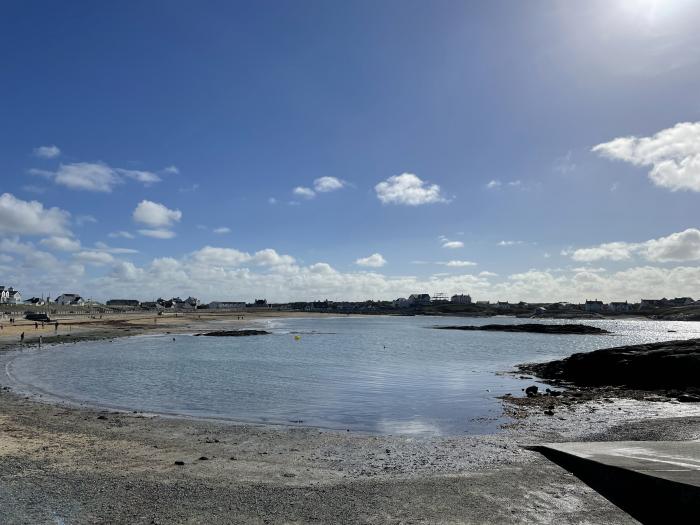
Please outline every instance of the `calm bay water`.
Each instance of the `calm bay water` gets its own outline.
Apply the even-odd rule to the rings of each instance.
[[[255,422],[311,425],[321,427],[386,433],[447,434],[495,432],[505,420],[498,396],[508,393],[515,395],[534,382],[503,374],[518,363],[549,360],[600,348],[655,341],[700,337],[700,323],[601,320],[584,322],[615,332],[610,336],[559,335],[431,330],[431,325],[510,323],[531,322],[512,318],[485,319],[375,316],[371,317],[305,318],[274,319],[255,326],[272,331],[274,335],[236,338],[213,338],[184,335],[131,337],[108,342],[88,342],[20,353],[6,367],[15,381],[33,390],[76,401],[108,407]],[[219,324],[217,328],[240,328],[240,324]]]

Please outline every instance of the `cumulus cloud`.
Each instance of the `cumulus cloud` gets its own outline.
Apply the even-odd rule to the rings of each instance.
[[[386,259],[379,253],[375,253],[371,255],[363,258],[358,258],[354,263],[361,266],[377,268],[382,267],[387,263]]]
[[[621,160],[637,166],[650,167],[649,177],[655,185],[674,191],[685,190],[700,191],[700,122],[684,122],[663,130],[650,137],[637,137],[633,136],[617,138],[611,141],[594,146],[591,150],[609,159]]]
[[[125,231],[115,231],[117,232],[112,232],[108,234],[108,237],[113,238],[122,238],[131,239],[135,238],[135,236],[129,232]]]
[[[429,184],[414,174],[408,173],[389,177],[388,179],[379,183],[375,187],[375,191],[378,198],[383,204],[398,204],[414,206],[433,203],[444,202],[448,202],[448,200],[441,192],[441,188],[436,184]]]
[[[314,198],[316,194],[315,191],[310,188],[301,186],[298,186],[293,189],[293,194],[308,199]]]
[[[461,241],[454,241],[444,240],[442,244],[443,249],[444,248],[451,249],[456,249],[463,248],[465,244]]]
[[[523,244],[523,241],[506,240],[502,240],[497,243],[498,245],[503,247]]]
[[[48,146],[40,146],[34,149],[34,155],[41,158],[51,159],[58,157],[61,153],[61,149],[54,145],[50,145]]]
[[[138,231],[141,235],[153,238],[160,239],[172,239],[177,235],[172,230],[162,229],[139,229]]]
[[[165,205],[148,200],[142,200],[136,207],[132,215],[135,222],[151,227],[151,229],[139,231],[144,235],[148,235],[159,238],[169,238],[175,235],[165,236],[164,231],[175,223],[180,221],[182,217],[182,212],[177,209],[168,209]]]
[[[346,182],[342,180],[335,177],[329,176],[324,176],[314,180],[314,191],[321,193],[335,191],[343,188],[346,184]]]
[[[102,242],[96,242],[94,246],[94,250],[99,251],[103,251],[108,253],[117,254],[133,254],[138,253],[138,250],[130,248],[112,247]]]
[[[29,174],[41,176],[51,179],[57,184],[65,186],[71,189],[107,193],[111,192],[115,186],[124,182],[125,178],[132,179],[147,185],[153,184],[162,180],[157,174],[148,171],[113,168],[102,162],[80,162],[68,164],[61,164],[56,171],[29,169]]]
[[[638,243],[618,242],[604,243],[593,247],[563,250],[562,255],[570,256],[574,260],[582,262],[591,262],[605,259],[615,261],[621,261],[630,259],[634,256],[640,256],[649,261],[662,263],[673,262],[700,261],[700,231],[696,228],[690,228],[681,232],[673,233],[667,236]]]
[[[214,233],[219,234],[226,234],[231,232],[231,229],[228,227],[218,227],[213,230]]]
[[[437,264],[443,265],[449,267],[466,267],[477,266],[477,263],[471,261],[461,260],[451,260],[449,261],[444,262],[440,262]]]
[[[102,251],[82,251],[74,255],[74,259],[79,262],[92,265],[101,266],[106,265],[114,261],[114,257],[110,254],[106,252]]]
[[[489,189],[497,189],[501,187],[502,185],[501,181],[495,179],[490,181],[486,184],[486,188]]]
[[[56,207],[44,208],[43,204],[37,201],[24,201],[9,193],[5,193],[0,196],[0,233],[27,235],[53,235],[64,236],[69,235],[68,224],[70,217],[69,213]]]
[[[52,250],[70,252],[79,250],[81,248],[81,244],[79,240],[63,236],[53,236],[41,240],[40,244]]]
[[[176,166],[172,165],[162,169],[163,173],[170,174],[178,174],[181,172],[180,171]]]

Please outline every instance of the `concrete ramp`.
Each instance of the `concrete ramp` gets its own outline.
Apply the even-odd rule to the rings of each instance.
[[[620,442],[585,442],[545,444],[528,448],[535,450],[572,473],[619,507],[641,522],[647,524],[663,523],[667,524],[700,523],[700,441],[624,441]]]

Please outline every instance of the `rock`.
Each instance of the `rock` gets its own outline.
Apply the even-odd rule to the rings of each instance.
[[[291,478],[296,476],[296,474],[290,473],[283,473],[282,476],[284,477]]]
[[[202,456],[198,458],[198,460],[203,461],[209,460],[209,458],[205,456]]]
[[[108,418],[104,415],[100,415],[96,418],[99,420],[105,420]]]
[[[465,325],[447,326],[434,326],[435,329],[472,331],[476,330],[483,331],[522,332],[549,334],[606,334],[611,333],[606,330],[594,326],[578,324],[551,324],[527,323],[525,324],[514,324],[510,325],[500,324],[494,324],[478,326]]]
[[[552,416],[554,415],[554,411],[550,409],[551,410],[545,410],[544,413],[545,415]]]
[[[608,348],[585,353],[574,354],[565,359],[543,363],[528,364],[519,366],[520,371],[533,374],[540,378],[548,380],[565,380],[581,386],[618,386],[630,388],[650,390],[659,389],[677,389],[681,392],[697,388],[700,375],[700,339],[690,339]]]
[[[268,335],[271,333],[263,330],[222,330],[220,331],[215,331],[198,334],[194,334],[197,336],[228,337],[255,336],[256,335]]]
[[[683,402],[700,402],[700,396],[696,395],[686,394],[684,394],[677,397],[678,401]]]
[[[178,460],[177,459],[174,463],[175,465],[182,466],[185,464],[184,461]]]
[[[534,385],[527,387],[525,390],[527,397],[536,397],[538,393],[538,387]]]

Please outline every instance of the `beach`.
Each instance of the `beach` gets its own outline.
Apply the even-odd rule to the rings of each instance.
[[[0,506],[3,523],[238,523],[350,522],[363,523],[636,523],[633,519],[569,473],[524,446],[548,441],[642,439],[685,440],[700,438],[700,407],[675,402],[598,396],[557,410],[555,417],[544,415],[541,404],[516,404],[504,400],[504,409],[515,417],[502,433],[479,436],[394,436],[293,426],[238,424],[229,422],[106,410],[63,403],[49,403],[3,388],[0,394]],[[56,335],[53,326],[35,329],[32,322],[2,329],[0,352],[16,348],[20,331],[24,331],[26,345],[36,345],[40,333],[45,343],[116,337],[148,333],[187,333],[207,329],[223,318],[235,325],[237,313],[151,316],[128,314],[92,319],[63,319]],[[241,328],[255,327],[257,321],[280,312],[258,312],[239,320]]]

